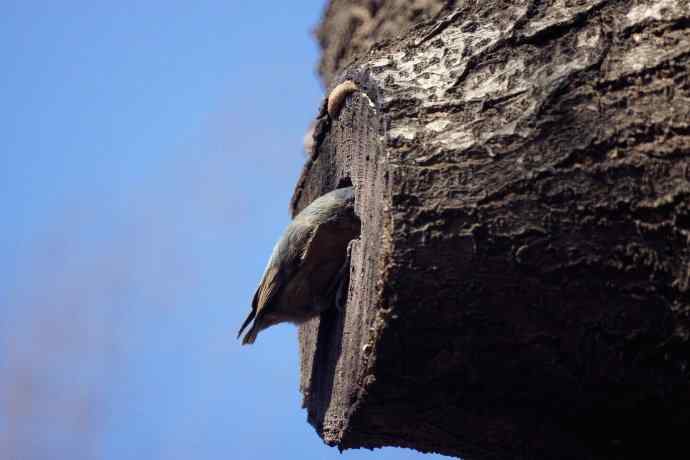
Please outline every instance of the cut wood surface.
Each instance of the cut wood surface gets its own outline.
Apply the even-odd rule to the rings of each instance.
[[[657,458],[672,447],[683,446],[690,420],[690,5],[687,0],[609,1],[516,1],[420,2],[332,0],[318,32],[324,52],[320,71],[329,89],[349,79],[360,87],[333,119],[322,106],[315,130],[311,156],[297,185],[292,204],[293,214],[335,187],[353,183],[363,232],[353,244],[348,302],[344,311],[331,310],[300,328],[302,390],[309,420],[326,442],[343,448],[401,446],[473,459],[572,458]],[[399,23],[400,37],[391,36],[390,23]],[[343,19],[353,16],[375,22],[363,29],[364,21]],[[415,15],[401,5],[418,4]]]

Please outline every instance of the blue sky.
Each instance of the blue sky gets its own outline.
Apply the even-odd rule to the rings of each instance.
[[[325,446],[308,424],[300,403],[296,329],[282,325],[265,332],[253,347],[240,347],[235,337],[272,246],[288,220],[288,202],[303,162],[302,137],[321,100],[322,90],[314,73],[318,50],[310,33],[324,8],[321,0],[290,2],[243,2],[226,0],[189,2],[3,1],[0,22],[0,102],[0,206],[4,208],[0,252],[0,457],[11,459],[301,459],[423,459],[442,458],[401,449],[339,451]]]

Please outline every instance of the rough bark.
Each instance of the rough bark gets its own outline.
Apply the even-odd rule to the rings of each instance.
[[[328,3],[321,25],[315,33],[322,50],[319,72],[327,86],[339,71],[346,67],[353,59],[366,53],[376,44],[384,45],[386,41],[395,39],[415,24],[435,17],[455,4],[453,0],[334,0]]]
[[[670,448],[682,447],[690,422],[690,16],[688,0],[604,1],[485,1],[449,2],[444,9],[429,1],[424,23],[410,26],[403,39],[387,41],[388,33],[371,31],[355,53],[333,53],[343,32],[333,19],[358,2],[332,0],[319,34],[335,37],[324,45],[323,76],[329,87],[350,78],[362,88],[333,120],[321,109],[313,150],[293,197],[293,213],[336,186],[352,182],[363,232],[353,246],[348,303],[344,312],[334,310],[301,327],[302,389],[309,419],[326,442],[344,448],[394,445],[474,459],[501,458],[657,458]],[[396,2],[379,2],[375,15],[394,18]]]

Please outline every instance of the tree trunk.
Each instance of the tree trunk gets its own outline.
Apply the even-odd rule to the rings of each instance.
[[[690,424],[690,7],[688,0],[607,1],[599,0],[417,2],[332,0],[319,33],[323,49],[322,74],[328,87],[353,79],[363,91],[348,98],[343,110],[332,119],[322,108],[315,131],[312,155],[296,188],[292,206],[295,213],[318,196],[350,181],[356,190],[356,210],[363,224],[360,238],[353,243],[348,303],[344,311],[332,310],[300,328],[302,389],[309,420],[326,442],[340,448],[402,446],[472,459],[573,458],[660,458],[667,449],[682,446]],[[396,28],[406,33],[394,40],[390,31]]]

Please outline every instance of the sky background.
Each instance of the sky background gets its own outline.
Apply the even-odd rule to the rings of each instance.
[[[122,2],[0,0],[0,203],[4,216],[0,230],[0,458],[14,460],[63,459],[352,459],[445,459],[402,449],[339,451],[325,446],[306,420],[300,396],[296,328],[284,325],[265,331],[253,347],[241,347],[235,338],[273,244],[288,221],[288,202],[304,161],[302,138],[323,94],[316,76],[317,46],[310,33],[320,18],[325,2],[170,1]]]

